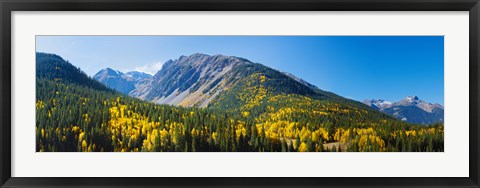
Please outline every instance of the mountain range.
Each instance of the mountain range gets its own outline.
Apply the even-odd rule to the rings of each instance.
[[[96,80],[115,90],[116,90],[124,94],[127,94],[136,88],[135,84],[142,83],[145,79],[149,79],[152,78],[152,75],[141,72],[136,71],[126,72],[128,73],[123,73],[117,70],[114,70],[110,68],[106,68],[101,70],[96,74],[92,78]]]
[[[351,151],[355,152],[378,151],[443,151],[443,124],[420,125],[404,122],[360,102],[345,98],[330,92],[322,90],[294,76],[248,60],[240,57],[217,55],[194,54],[167,61],[161,70],[151,77],[140,73],[124,73],[107,68],[99,72],[94,79],[89,77],[81,70],[56,54],[36,53],[36,151],[135,151],[161,151],[190,152],[201,151],[226,152],[249,151],[253,152],[276,151],[306,151],[310,152],[331,151]]]
[[[272,87],[272,91],[277,90],[290,90],[280,92],[294,93],[305,95],[313,96],[317,98],[330,98],[345,101],[350,101],[331,92],[323,91],[316,86],[289,73],[272,69],[261,64],[255,63],[243,58],[232,56],[215,55],[211,56],[205,54],[197,53],[189,56],[180,56],[178,59],[166,61],[161,69],[153,76],[148,74],[134,71],[125,73],[108,68],[102,70],[93,76],[93,78],[113,89],[133,97],[159,104],[167,104],[188,107],[207,107],[213,102],[224,99],[231,93],[230,99],[237,94],[229,92],[227,90],[237,88],[244,83],[250,74],[260,71],[267,73],[265,76],[273,78],[272,85],[282,84],[288,87]],[[411,96],[397,102],[392,102],[380,99],[363,100],[363,103],[377,110],[403,121],[421,124],[431,124],[439,121],[443,121],[443,106],[436,104],[432,104],[419,99],[417,96]],[[216,97],[223,92],[224,96]],[[244,104],[240,100],[238,104]]]
[[[375,109],[385,113],[391,115],[400,120],[420,124],[429,124],[437,122],[444,122],[444,107],[439,104],[434,104],[421,100],[420,100],[418,96],[409,96],[397,102],[392,102],[381,99],[369,99],[363,101],[363,103]]]
[[[124,74],[109,68],[104,69],[98,72],[93,78],[103,83],[107,86],[130,96],[159,104],[167,104],[188,107],[207,107],[212,100],[222,92],[236,85],[242,79],[256,71],[266,71],[280,83],[285,83],[293,86],[287,90],[299,90],[302,94],[311,93],[309,94],[318,93],[321,95],[328,95],[338,99],[340,97],[329,92],[322,91],[317,87],[291,74],[275,70],[258,63],[254,63],[246,59],[232,56],[214,55],[213,56],[197,53],[189,56],[182,56],[175,60],[169,60],[165,62],[161,70],[151,77],[144,75],[138,79],[129,79],[128,75],[132,72]]]

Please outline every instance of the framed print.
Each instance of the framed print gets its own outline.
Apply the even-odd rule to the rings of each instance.
[[[0,4],[2,13],[1,138],[1,185],[6,187],[27,186],[160,186],[292,186],[446,186],[479,187],[478,138],[479,5],[477,0],[453,1],[321,1],[145,1],[76,1],[54,2],[40,1],[4,1]]]

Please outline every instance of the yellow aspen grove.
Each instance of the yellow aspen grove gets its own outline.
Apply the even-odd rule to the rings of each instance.
[[[299,147],[298,151],[301,152],[307,152],[308,151],[307,148],[307,144],[303,142],[302,142]]]

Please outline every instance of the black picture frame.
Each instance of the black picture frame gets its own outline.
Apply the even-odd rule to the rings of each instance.
[[[479,0],[142,0],[138,1],[130,0],[33,0],[0,0],[1,17],[0,32],[1,37],[0,54],[1,60],[0,89],[1,93],[0,106],[0,186],[5,187],[51,187],[55,186],[96,187],[110,186],[115,187],[161,186],[166,187],[195,187],[199,186],[242,187],[294,187],[303,186],[326,187],[342,187],[353,186],[368,187],[372,186],[389,187],[459,187],[479,187],[479,118],[479,94],[480,66],[479,17],[480,7]],[[12,100],[11,45],[11,11],[469,11],[469,114],[469,177],[456,178],[452,177],[424,178],[330,178],[207,178],[75,178],[27,178],[11,176],[11,152]]]

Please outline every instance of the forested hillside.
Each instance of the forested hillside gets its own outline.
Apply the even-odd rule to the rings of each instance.
[[[166,105],[159,105],[134,98],[112,91],[86,75],[80,70],[58,56],[51,54],[37,53],[36,112],[36,150],[41,152],[50,151],[232,151],[384,151],[443,151],[443,124],[423,126],[402,122],[359,103],[345,99],[332,93],[310,88],[289,77],[284,77],[269,69],[258,66],[239,72],[238,83],[230,87],[214,98],[207,108],[181,107]]]

